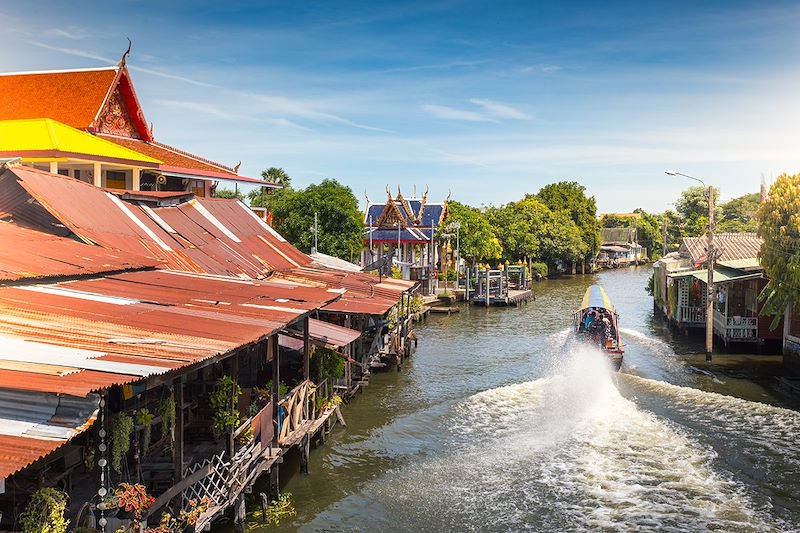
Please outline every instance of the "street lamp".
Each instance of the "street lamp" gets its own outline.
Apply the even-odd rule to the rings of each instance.
[[[707,186],[701,179],[672,170],[668,170],[664,173],[670,176],[682,176],[699,182],[702,184],[706,194],[709,212],[708,217],[707,240],[707,291],[706,314],[706,362],[712,361],[713,341],[713,316],[714,280],[713,282],[715,254],[713,236],[714,238],[714,206],[713,187]]]

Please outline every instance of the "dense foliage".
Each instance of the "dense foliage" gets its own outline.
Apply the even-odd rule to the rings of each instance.
[[[212,429],[216,438],[219,438],[228,432],[236,429],[240,423],[240,414],[238,410],[238,399],[242,392],[240,386],[229,376],[224,376],[219,378],[215,387],[209,398],[210,404],[214,411],[212,419]]]
[[[244,201],[245,197],[243,193],[237,190],[222,189],[218,189],[214,191],[213,196],[214,198],[231,199],[236,199]]]
[[[23,533],[66,533],[70,521],[64,518],[67,502],[67,495],[55,488],[41,488],[31,496],[25,509],[20,518],[20,523]]]
[[[347,260],[352,260],[358,257],[362,246],[362,214],[359,208],[358,201],[349,188],[332,179],[327,179],[318,184],[313,184],[304,189],[296,190],[289,188],[276,190],[264,196],[258,195],[251,198],[251,204],[255,206],[263,202],[272,215],[273,227],[291,243],[305,252],[310,252],[313,245],[314,236],[312,231],[315,212],[318,217],[318,251]]]
[[[440,237],[444,228],[452,223],[460,224],[459,236],[460,240],[460,256],[470,262],[499,259],[502,251],[501,246],[490,224],[478,209],[451,200],[448,206],[448,215],[446,223],[440,226],[437,233]]]
[[[771,327],[776,327],[787,306],[791,303],[800,302],[800,174],[794,175],[780,175],[770,189],[767,199],[757,210],[758,233],[764,241],[760,258],[765,274],[769,281],[760,297],[765,302],[763,313],[774,317]]]

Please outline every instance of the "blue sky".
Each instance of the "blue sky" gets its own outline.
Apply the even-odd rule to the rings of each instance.
[[[224,2],[0,2],[5,37],[0,52],[0,71],[95,67],[117,62],[130,36],[134,47],[128,63],[148,121],[153,122],[159,140],[231,165],[242,160],[241,175],[256,176],[267,166],[283,166],[299,187],[332,176],[350,187],[363,202],[365,190],[374,201],[385,198],[385,186],[422,189],[429,185],[431,200],[447,196],[473,205],[506,203],[556,180],[576,180],[597,198],[599,211],[664,210],[692,181],[664,176],[663,170],[674,168],[722,188],[723,199],[758,190],[760,177],[800,171],[800,38],[800,3],[685,2],[571,3],[426,1],[400,3],[298,2],[285,4]]]

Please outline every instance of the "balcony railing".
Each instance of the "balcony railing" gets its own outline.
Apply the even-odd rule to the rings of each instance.
[[[758,317],[747,317],[735,316],[729,317],[719,311],[715,310],[714,315],[714,330],[727,341],[742,342],[754,342],[758,340]]]

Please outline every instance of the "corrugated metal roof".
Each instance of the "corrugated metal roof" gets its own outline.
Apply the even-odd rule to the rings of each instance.
[[[764,240],[754,233],[718,233],[714,235],[714,248],[722,254],[717,258],[717,261],[727,261],[757,258]],[[705,236],[703,237],[688,237],[683,239],[682,249],[690,254],[692,260],[695,264],[701,261],[705,261],[707,241]]]
[[[343,348],[357,339],[361,336],[361,332],[348,328],[314,319],[309,319],[309,336],[311,341],[320,345],[327,345],[336,348]],[[302,350],[304,345],[303,340],[296,336],[292,336],[281,334],[279,340],[279,345],[295,350]]]
[[[21,185],[56,218],[83,240],[116,250],[164,259],[166,269],[248,278],[261,278],[267,275],[301,285],[339,290],[346,289],[345,299],[350,301],[335,304],[327,310],[354,313],[383,314],[393,306],[402,292],[413,287],[416,283],[386,278],[382,284],[370,274],[311,265],[311,258],[296,249],[242,203],[234,200],[198,199],[171,207],[150,207],[144,203],[124,201],[109,193],[79,181],[17,166],[5,174],[15,176],[7,186]]]
[[[180,368],[253,342],[282,329],[302,315],[341,296],[322,289],[264,281],[250,281],[165,271],[144,271],[116,275],[98,279],[72,281],[42,286],[0,287],[0,360],[32,363],[70,368],[76,371],[63,376],[44,372],[39,368],[24,372],[18,369],[0,370],[0,388],[83,395],[87,392]]]
[[[152,268],[162,263],[160,260],[112,251],[41,232],[27,229],[10,223],[0,222],[0,241],[6,245],[0,248],[0,280],[15,280],[31,278],[44,278],[91,274],[132,269]]]
[[[63,445],[64,441],[47,440],[24,437],[6,436],[0,435],[0,479],[5,478],[19,471]]]
[[[89,427],[97,418],[99,407],[99,396],[94,394],[89,395],[85,398],[80,398],[14,390],[0,390],[0,478],[5,478],[17,472],[56,449]]]

